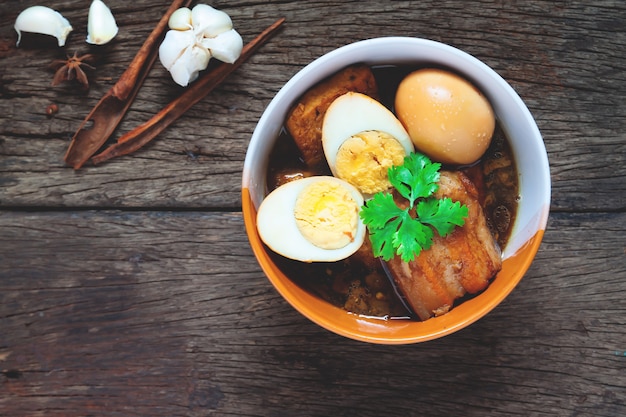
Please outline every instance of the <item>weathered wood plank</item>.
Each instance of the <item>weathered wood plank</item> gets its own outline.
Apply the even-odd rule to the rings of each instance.
[[[122,30],[114,42],[104,47],[88,47],[84,41],[88,2],[72,0],[46,2],[69,18],[75,29],[63,50],[43,37],[30,37],[17,49],[13,23],[20,10],[41,2],[12,0],[0,3],[0,289],[0,415],[31,416],[94,415],[122,416],[271,415],[356,416],[402,415],[533,416],[557,415],[607,417],[626,415],[626,280],[626,138],[625,78],[626,11],[621,3],[608,0],[590,2],[406,1],[283,2],[235,1],[211,3],[230,14],[246,41],[280,16],[288,18],[284,30],[221,86],[144,149],[128,157],[76,172],[62,165],[62,155],[82,118],[121,74],[169,2],[107,0]],[[553,208],[542,247],[525,278],[505,302],[473,326],[443,339],[412,346],[376,346],[344,339],[318,327],[294,311],[266,281],[248,246],[239,209],[240,174],[248,141],[260,114],[283,83],[310,61],[341,45],[366,38],[391,35],[423,37],[449,43],[482,59],[510,82],[529,106],[544,136],[552,167]],[[123,132],[146,120],[181,91],[157,63],[119,130]],[[76,51],[98,55],[88,92],[67,84],[52,88],[48,63]],[[44,113],[51,102],[60,106],[54,118]]]
[[[27,213],[5,212],[0,216],[0,371],[0,408],[6,415],[57,416],[78,413],[82,415],[287,415],[415,415],[522,416],[567,415],[610,417],[626,413],[626,346],[624,341],[626,276],[625,234],[626,214],[553,214],[538,257],[519,286],[504,303],[479,322],[458,333],[436,341],[410,346],[374,346],[341,338],[310,323],[282,300],[264,277],[248,248],[240,214],[192,212],[174,213],[152,212],[80,211],[69,214],[56,212]]]
[[[624,76],[626,58],[621,52],[626,45],[625,16],[622,6],[612,1],[582,3],[537,1],[521,5],[486,1],[459,4],[454,1],[420,2],[316,2],[313,8],[304,7],[298,2],[216,2],[215,6],[228,11],[245,39],[249,39],[280,15],[288,19],[283,31],[221,86],[151,144],[133,155],[75,173],[61,162],[70,137],[89,110],[119,76],[167,5],[114,1],[107,2],[119,16],[120,35],[111,45],[89,49],[83,39],[87,9],[80,1],[54,1],[49,5],[63,12],[76,26],[66,48],[39,47],[32,41],[16,49],[12,25],[18,11],[37,2],[4,2],[0,7],[0,39],[3,71],[0,75],[0,171],[1,175],[0,206],[50,207],[102,207],[235,207],[239,205],[240,172],[249,138],[260,115],[280,86],[307,63],[333,48],[365,38],[380,36],[417,36],[442,41],[461,48],[488,63],[516,88],[535,116],[543,134],[552,164],[554,210],[623,210],[626,205],[626,142],[623,135],[626,127]],[[99,57],[90,92],[76,91],[70,84],[50,88],[51,74],[46,68],[50,61],[74,50],[94,52]],[[158,63],[119,130],[123,132],[146,120],[180,92]],[[44,113],[49,103],[58,103],[59,113],[50,119]],[[157,171],[162,174],[148,179],[146,173]]]

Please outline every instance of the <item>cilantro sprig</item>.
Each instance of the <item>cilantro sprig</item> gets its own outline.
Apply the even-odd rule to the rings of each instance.
[[[412,153],[404,158],[403,165],[391,167],[388,171],[388,177],[394,188],[409,202],[408,207],[402,208],[397,205],[391,193],[379,192],[361,207],[360,216],[369,230],[374,256],[381,257],[387,261],[397,254],[403,261],[408,262],[419,256],[422,250],[428,250],[431,246],[435,231],[441,236],[446,236],[452,232],[456,226],[463,226],[468,215],[468,207],[457,202],[453,202],[450,198],[437,199],[433,195],[439,187],[441,164],[432,162],[427,156],[419,153]]]

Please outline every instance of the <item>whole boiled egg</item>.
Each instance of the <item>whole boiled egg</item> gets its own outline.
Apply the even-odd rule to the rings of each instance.
[[[322,126],[322,143],[326,159],[333,175],[350,183],[365,195],[372,194],[388,189],[391,185],[388,180],[387,173],[390,167],[402,164],[405,156],[415,149],[408,133],[401,123],[392,112],[379,102],[369,96],[355,92],[349,92],[334,100],[326,111]]]
[[[305,262],[331,262],[347,258],[363,245],[366,229],[359,216],[359,212],[364,200],[360,192],[346,181],[330,176],[313,176],[286,183],[275,189],[262,201],[257,213],[257,227],[261,240],[273,251],[288,258]]]
[[[495,119],[493,110],[489,102],[478,89],[469,82],[456,74],[438,69],[421,69],[411,73],[402,80],[396,92],[395,111],[398,118],[406,128],[416,148],[436,161],[448,164],[466,165],[476,162],[488,148],[495,128]]]

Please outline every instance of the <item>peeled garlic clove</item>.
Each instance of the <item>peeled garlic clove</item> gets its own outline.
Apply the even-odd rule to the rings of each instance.
[[[193,46],[195,42],[195,38],[193,34],[190,30],[185,31],[171,30],[167,32],[165,37],[159,48],[159,58],[162,65],[169,70],[174,64],[183,54],[187,48]]]
[[[14,27],[18,35],[17,45],[18,47],[21,39],[21,32],[28,32],[54,36],[58,39],[58,43],[59,47],[64,47],[67,36],[73,29],[68,20],[63,17],[60,13],[48,7],[42,6],[32,6],[22,11],[17,18]]]
[[[194,31],[197,35],[201,34],[206,37],[214,37],[233,28],[232,20],[228,14],[222,11],[205,4],[197,4],[192,10],[192,23]]]
[[[192,28],[192,13],[190,9],[186,7],[181,8],[173,12],[168,21],[168,25],[170,29],[183,31],[188,30]]]
[[[89,10],[88,19],[88,34],[86,42],[91,44],[100,45],[106,44],[114,38],[118,32],[118,28],[114,17],[110,9],[100,0],[93,0]]]
[[[181,86],[186,87],[191,82],[198,78],[199,72],[203,70],[208,66],[211,56],[205,49],[196,46],[186,48],[183,54],[175,62],[169,70],[174,81]]]
[[[224,32],[213,38],[204,38],[201,42],[202,46],[208,49],[213,57],[225,63],[234,63],[240,55],[243,47],[243,41],[237,30],[232,29]]]

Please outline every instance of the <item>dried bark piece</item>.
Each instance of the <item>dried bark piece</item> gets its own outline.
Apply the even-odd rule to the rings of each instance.
[[[180,96],[174,100],[148,121],[120,137],[117,142],[92,158],[93,164],[98,164],[115,157],[124,155],[134,152],[152,140],[168,126],[176,120],[190,108],[223,82],[226,77],[236,70],[243,63],[262,45],[273,36],[286,19],[282,18],[271,25],[244,47],[238,60],[232,64],[222,63],[212,71],[207,73],[195,82],[193,88],[188,89]]]

